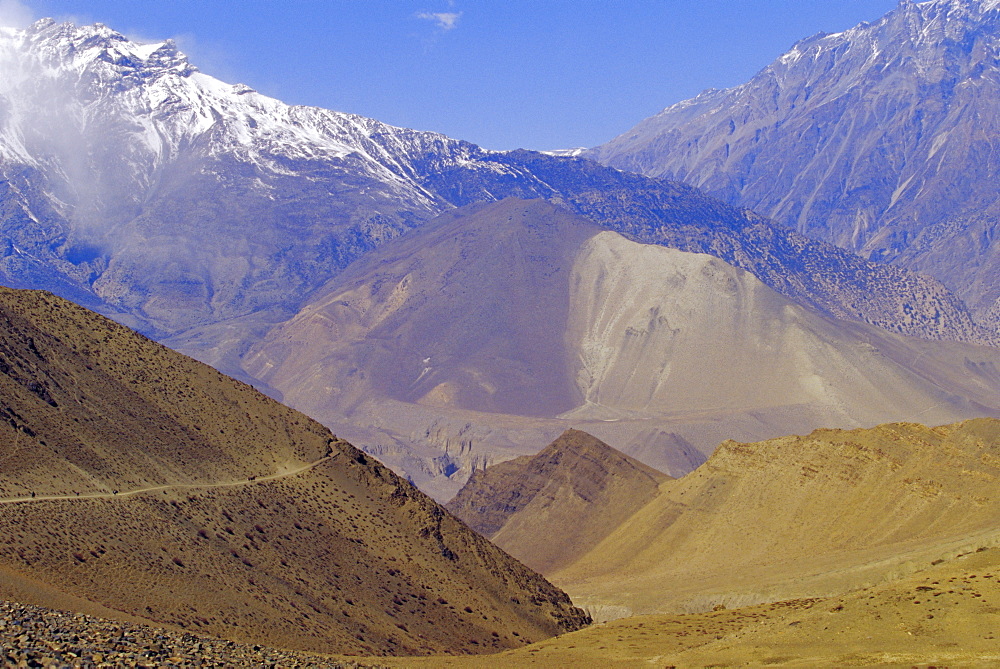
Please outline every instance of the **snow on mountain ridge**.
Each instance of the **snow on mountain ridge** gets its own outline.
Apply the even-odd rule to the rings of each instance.
[[[93,136],[94,125],[104,130],[95,134],[107,145],[119,137],[121,147],[132,147],[126,159],[144,185],[153,181],[149,172],[196,146],[207,156],[234,155],[247,162],[280,170],[282,161],[348,159],[366,164],[366,171],[409,192],[416,199],[429,201],[430,196],[411,182],[405,156],[409,142],[462,144],[443,136],[398,128],[358,116],[313,107],[293,106],[260,94],[244,84],[228,84],[197,70],[171,40],[146,44],[135,43],[104,25],[81,26],[44,19],[23,30],[9,29],[0,32],[0,105],[5,113],[0,118],[0,157],[35,165],[41,155],[63,164],[80,147],[76,137],[66,147],[52,141],[52,135]]]

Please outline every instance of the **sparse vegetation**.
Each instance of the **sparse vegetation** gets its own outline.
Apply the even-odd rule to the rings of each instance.
[[[17,439],[19,457],[0,470],[0,531],[10,540],[0,543],[0,566],[7,565],[41,580],[57,600],[69,591],[86,593],[87,599],[139,618],[235,640],[251,638],[278,646],[369,653],[467,652],[463,639],[490,637],[493,629],[514,628],[543,637],[582,624],[585,619],[563,594],[436,509],[433,502],[415,491],[399,492],[409,485],[368,457],[360,461],[355,450],[313,422],[200,365],[50,296],[0,290],[0,314],[12,322],[0,335],[0,345],[16,350],[24,333],[47,328],[57,334],[33,344],[47,362],[32,363],[58,407],[53,407],[22,386],[0,378],[9,416],[42,437],[50,447],[44,449],[23,430],[0,420],[0,439]],[[429,618],[418,605],[424,592],[444,593],[460,607],[492,614],[487,622],[446,608]],[[544,604],[537,610],[502,602],[527,599],[534,592]],[[510,596],[498,598],[480,589],[484,584]],[[442,544],[456,555],[454,560],[442,558]],[[287,471],[292,472],[267,481],[277,468]],[[92,358],[79,358],[84,343]],[[548,614],[560,610],[558,623]]]

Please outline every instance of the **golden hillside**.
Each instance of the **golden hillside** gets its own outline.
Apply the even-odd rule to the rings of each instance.
[[[936,428],[907,423],[852,430],[818,430],[805,437],[789,437],[749,444],[725,442],[704,466],[684,478],[663,483],[658,496],[620,526],[582,559],[551,577],[583,604],[624,606],[636,612],[705,611],[720,603],[730,607],[790,598],[824,596],[882,582],[963,550],[1000,543],[1000,420],[978,419]]]
[[[0,300],[0,535],[0,597],[177,627],[223,638],[319,652],[387,654],[476,653],[514,647],[583,625],[586,620],[563,593],[465,527],[415,488],[309,419],[220,374],[50,294],[1,289]]]

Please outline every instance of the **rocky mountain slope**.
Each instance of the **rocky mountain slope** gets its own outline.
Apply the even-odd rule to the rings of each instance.
[[[303,298],[368,251],[452,207],[511,196],[549,199],[633,239],[715,254],[752,273],[781,293],[840,317],[854,318],[913,335],[990,342],[995,335],[975,329],[962,304],[935,282],[865,262],[827,245],[814,243],[714,201],[691,188],[620,173],[582,160],[524,152],[496,153],[433,133],[406,130],[348,114],[313,108],[289,106],[239,85],[228,85],[197,70],[171,42],[139,44],[104,26],[76,26],[43,20],[25,30],[0,30],[0,203],[0,278],[9,285],[47,289],[101,310],[180,350],[234,374],[248,343],[299,311]]]
[[[702,467],[686,477],[661,484],[660,494],[584,557],[552,577],[581,601],[596,605],[623,606],[636,612],[709,610],[720,603],[729,607],[800,597],[826,596],[897,578],[937,560],[1000,543],[997,484],[1000,468],[1000,420],[980,419],[934,428],[909,423],[889,424],[866,430],[818,430],[805,437],[794,436],[752,444],[726,442]]]
[[[1000,320],[1000,237],[996,229],[999,163],[995,149],[1000,119],[1000,9],[994,0],[907,0],[878,21],[835,34],[820,34],[803,40],[745,84],[729,90],[712,90],[667,108],[608,143],[584,154],[611,165],[659,177],[680,179],[730,203],[752,209],[810,237],[828,241],[862,255],[935,276],[970,304],[979,322],[995,329]]]
[[[416,489],[315,422],[206,367],[51,294],[3,289],[0,293],[0,439],[3,455],[0,477],[0,597],[88,613],[144,621],[244,642],[318,652],[383,654],[474,653],[513,647],[583,625],[587,620],[561,592],[467,528]]]
[[[578,559],[620,524],[658,494],[658,484],[669,477],[629,457],[582,431],[568,430],[550,445],[535,455],[518,458],[476,471],[446,508],[472,528],[539,573],[550,573]]]
[[[284,402],[328,424],[347,423],[373,431],[369,439],[389,447],[377,454],[441,499],[450,499],[474,468],[534,451],[569,427],[578,427],[671,476],[690,472],[724,438],[754,440],[827,426],[856,427],[916,417],[940,423],[1000,412],[1000,354],[995,348],[906,338],[854,322],[834,320],[788,301],[751,275],[713,257],[633,242],[545,202],[510,199],[452,211],[368,254],[318,291],[298,314],[252,347],[245,357],[245,372],[283,393]]]

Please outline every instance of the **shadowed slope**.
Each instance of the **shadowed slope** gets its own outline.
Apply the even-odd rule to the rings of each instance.
[[[249,373],[284,392],[285,398],[297,408],[325,418],[323,409],[332,402],[345,409],[374,395],[411,403],[533,416],[554,415],[578,405],[579,393],[565,371],[571,363],[563,339],[568,316],[570,271],[580,243],[600,231],[587,221],[542,201],[527,202],[511,198],[492,205],[474,205],[457,212],[445,214],[415,233],[395,241],[362,260],[322,289],[292,321],[272,332],[265,341],[253,347],[244,366]]]
[[[912,564],[932,561],[967,545],[992,545],[1000,541],[1000,420],[980,419],[932,429],[914,424],[890,424],[867,430],[818,430],[806,437],[787,437],[753,444],[723,443],[704,466],[684,478],[662,484],[660,494],[578,562],[552,577],[593,604],[625,605],[638,612],[705,610],[722,601],[728,605],[841,592],[912,570]]]
[[[153,343],[116,324],[55,297],[36,292],[0,289],[0,433],[8,445],[0,472],[0,494],[7,496],[108,492],[165,483],[212,483],[250,478],[315,461],[326,452],[330,436],[324,428],[275,402],[264,402],[258,392],[210,368]]]
[[[108,611],[231,639],[320,652],[381,653],[484,652],[518,645],[585,624],[585,618],[561,592],[474,533],[409,484],[311,420],[202,365],[170,351],[81,308],[42,292],[0,290],[0,393],[4,422],[0,424],[0,532],[9,539],[0,545],[0,595],[27,594],[37,603],[58,605],[89,600],[100,614]]]
[[[535,456],[518,458],[476,471],[459,493],[446,507],[470,526],[540,573],[549,573],[569,564],[581,556],[657,494],[658,484],[669,477],[621,453],[587,433],[570,429]]]

